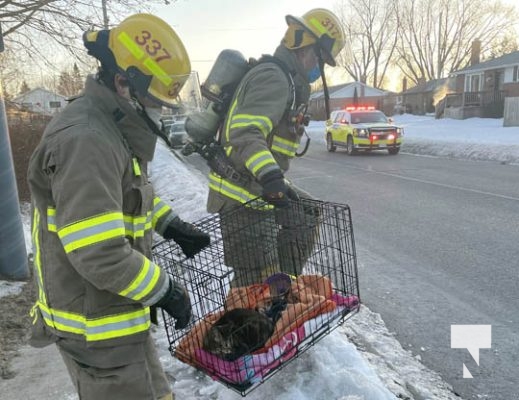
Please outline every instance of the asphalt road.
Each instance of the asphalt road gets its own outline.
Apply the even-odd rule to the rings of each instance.
[[[327,153],[323,146],[313,145],[306,156],[293,162],[288,176],[294,183],[323,200],[349,204],[352,212],[358,260],[362,300],[371,310],[380,313],[390,331],[394,332],[402,345],[421,357],[423,363],[443,376],[464,399],[510,400],[519,398],[519,166],[407,155],[390,156],[386,153],[349,156],[342,151]],[[480,349],[479,366],[466,349],[451,349],[451,324],[491,325],[492,340],[490,349]],[[472,375],[473,379],[463,378],[463,363]]]
[[[464,400],[519,400],[519,239],[519,165],[502,165],[498,163],[460,160],[403,154],[391,156],[384,152],[349,156],[342,150],[329,154],[322,145],[312,145],[304,158],[294,160],[287,176],[296,184],[322,200],[347,204],[351,206],[358,261],[362,301],[373,311],[380,313],[390,331],[394,332],[403,347],[418,355],[426,366],[440,373]],[[451,325],[491,325],[491,348],[479,350],[479,366],[466,349],[451,349]],[[204,172],[208,169],[204,161],[196,155],[185,158]],[[463,364],[474,378],[463,378]]]

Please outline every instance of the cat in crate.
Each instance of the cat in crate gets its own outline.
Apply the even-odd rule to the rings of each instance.
[[[203,340],[203,349],[227,361],[233,361],[242,356],[253,352],[263,347],[274,331],[274,324],[272,320],[264,314],[255,310],[240,308],[236,308],[225,313],[214,323],[205,336]]]

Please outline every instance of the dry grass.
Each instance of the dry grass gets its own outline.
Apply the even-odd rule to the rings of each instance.
[[[30,194],[27,182],[27,170],[30,157],[40,140],[46,125],[51,118],[26,113],[23,115],[8,113],[8,123],[11,147],[13,158],[19,197],[21,202],[26,202],[30,201]]]

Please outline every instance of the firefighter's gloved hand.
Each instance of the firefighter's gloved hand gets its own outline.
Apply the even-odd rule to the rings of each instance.
[[[298,193],[289,185],[287,185],[288,187],[287,194],[288,198],[294,201],[299,201],[300,199],[300,197]]]
[[[187,291],[184,287],[170,279],[169,282],[169,287],[165,294],[155,305],[156,306],[161,308],[167,312],[170,316],[176,319],[175,329],[182,329],[187,326],[191,318],[191,302]]]
[[[260,178],[259,183],[263,186],[262,198],[270,204],[276,207],[281,208],[285,208],[289,206],[289,191],[292,192],[294,191],[286,184],[282,171],[276,170],[267,173]]]
[[[173,239],[181,248],[184,254],[189,258],[193,257],[210,244],[210,236],[193,225],[182,220],[178,217],[175,217],[168,225],[163,234],[164,239]]]

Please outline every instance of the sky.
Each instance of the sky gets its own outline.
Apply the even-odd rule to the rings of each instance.
[[[393,400],[399,398],[445,400],[464,400],[454,396],[439,375],[423,366],[420,361],[420,349],[403,349],[386,327],[380,315],[363,306],[360,313],[355,315],[341,327],[334,331],[247,396],[249,400],[277,399],[286,400]],[[395,122],[404,127],[405,133],[401,154],[409,153],[429,157],[450,157],[497,161],[519,165],[519,127],[502,127],[503,120],[474,118],[465,120],[435,119],[430,116],[415,116],[403,114],[395,116]],[[77,399],[55,347],[49,347],[42,350],[24,347],[13,361],[14,379],[0,381],[0,399],[22,398],[30,400],[73,400]],[[182,156],[172,152],[160,141],[150,169],[151,180],[158,194],[167,201],[171,201],[176,211],[187,221],[195,221],[206,216],[205,203],[207,192],[207,178],[182,160]],[[238,400],[242,397],[189,366],[171,357],[163,327],[158,327],[153,331],[161,361],[178,399],[189,400]],[[308,129],[313,145],[325,147],[323,122],[312,121]],[[0,297],[19,293],[23,284],[0,281]],[[29,206],[22,203],[23,222],[27,248],[31,249]]]
[[[290,14],[296,16],[301,16],[312,8],[326,8],[333,12],[336,8],[337,0],[265,0],[261,1],[241,0],[198,1],[194,0],[178,0],[170,5],[157,8],[157,14],[173,27],[183,42],[190,56],[192,63],[192,69],[198,71],[202,83],[220,51],[226,48],[238,50],[247,58],[252,57],[258,58],[263,54],[272,54],[284,35],[286,28],[285,15]],[[329,69],[330,79],[341,79],[341,75],[338,70],[334,73]]]

